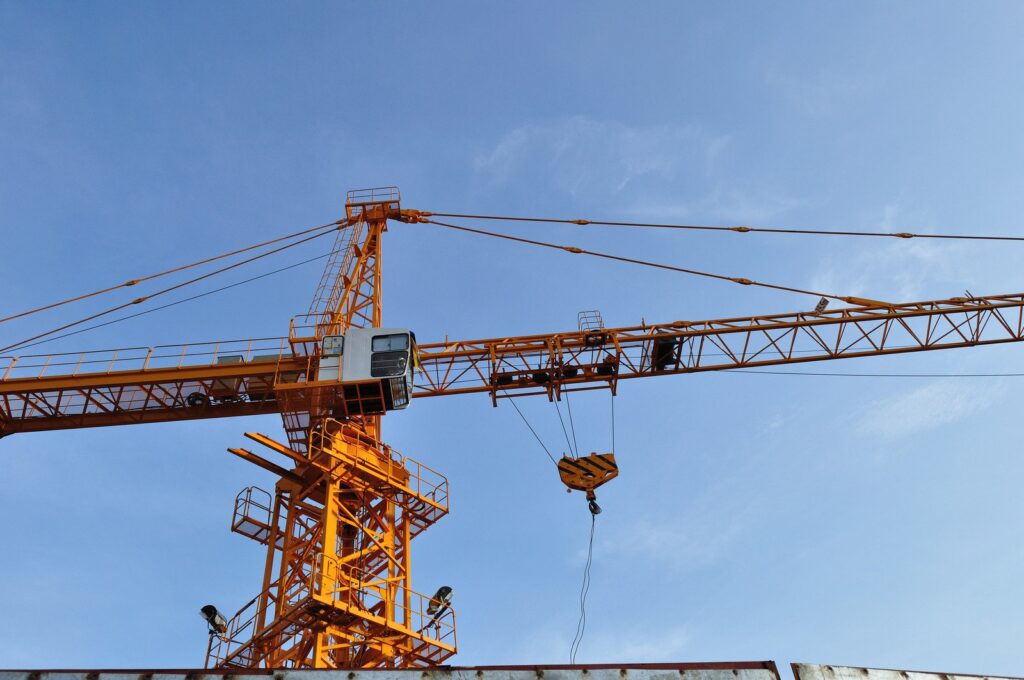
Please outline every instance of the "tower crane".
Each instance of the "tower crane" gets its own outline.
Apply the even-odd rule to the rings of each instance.
[[[587,316],[574,331],[421,344],[409,329],[382,327],[381,240],[389,221],[428,222],[428,214],[402,208],[396,187],[348,192],[345,218],[337,223],[337,241],[308,312],[292,320],[287,337],[271,340],[238,341],[0,359],[0,435],[51,430],[279,413],[284,421],[284,442],[253,431],[244,435],[255,445],[230,447],[228,451],[278,476],[273,493],[248,486],[236,498],[231,529],[267,547],[262,589],[230,619],[204,606],[211,632],[206,666],[224,669],[398,667],[437,666],[456,653],[455,616],[447,586],[430,597],[412,590],[411,541],[448,512],[448,482],[443,475],[389,447],[381,438],[381,417],[419,399],[461,394],[485,394],[496,407],[502,400],[540,394],[554,401],[573,391],[607,389],[615,393],[620,380],[986,345],[1024,340],[1024,293],[893,304],[855,298],[851,307],[715,320],[679,320],[609,329]]]

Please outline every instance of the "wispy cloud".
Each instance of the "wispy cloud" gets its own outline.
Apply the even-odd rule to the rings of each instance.
[[[1005,391],[1005,385],[998,383],[981,386],[954,380],[937,380],[928,384],[901,393],[876,400],[865,407],[859,415],[857,430],[863,435],[895,438],[928,430],[973,416],[987,408],[1000,398]]]
[[[527,175],[574,197],[624,192],[636,180],[654,178],[671,181],[685,171],[707,171],[730,142],[728,135],[712,135],[695,125],[635,127],[612,121],[600,121],[584,116],[574,116],[547,122],[527,124],[508,132],[490,149],[478,155],[475,164],[477,172],[493,184],[505,184]]]
[[[509,131],[475,158],[475,169],[486,187],[497,188],[514,184],[527,190],[574,200],[593,209],[614,208],[618,213],[638,219],[722,220],[732,223],[760,223],[803,204],[800,200],[764,186],[739,183],[728,167],[728,159],[736,153],[737,140],[729,133],[714,131],[697,124],[637,126],[582,116],[571,117],[526,124]]]
[[[842,254],[825,257],[818,264],[810,283],[812,289],[831,293],[897,301],[915,300],[935,295],[935,287],[941,285],[945,290],[939,296],[963,295],[963,287],[972,285],[973,279],[966,265],[968,259],[964,255],[964,246],[951,242],[936,243],[931,241],[894,239],[880,244],[874,241],[846,249]],[[934,231],[934,220],[924,211],[907,209],[897,201],[882,206],[876,220],[866,228],[887,232],[907,231],[925,233]]]
[[[779,96],[797,112],[809,117],[822,117],[833,113],[847,111],[858,102],[870,97],[878,88],[881,82],[876,74],[867,75],[863,68],[856,72],[839,69],[822,69],[809,73],[796,73],[773,65],[766,68],[764,72],[764,81],[769,90]]]
[[[749,488],[740,480],[731,485],[743,488],[712,488],[685,504],[679,516],[660,519],[657,523],[641,520],[616,528],[595,546],[595,554],[607,561],[630,561],[640,559],[648,563],[660,563],[678,572],[689,572],[709,567],[726,558],[733,551],[741,549],[744,538],[750,535],[765,519],[765,504],[755,489]],[[722,503],[722,498],[744,498],[742,503]]]
[[[764,190],[729,188],[719,184],[703,195],[688,200],[665,203],[651,202],[633,208],[629,213],[638,218],[687,221],[697,219],[712,219],[736,226],[764,224],[779,216],[804,205],[804,201],[789,195],[783,195]]]

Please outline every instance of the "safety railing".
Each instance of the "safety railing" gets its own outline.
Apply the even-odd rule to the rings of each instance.
[[[410,634],[428,644],[455,650],[455,615],[449,605],[407,588],[400,580],[388,579],[342,563],[335,557],[319,554],[312,565],[307,576],[291,584],[282,601],[278,603],[276,583],[244,606],[227,623],[227,630],[219,635],[211,635],[207,655],[207,667],[232,666],[250,666],[257,660],[250,658],[254,652],[251,642],[257,635],[272,629],[275,635],[287,635],[302,629],[304,612],[311,599],[343,609],[349,614],[381,626]]]
[[[600,310],[585,310],[578,313],[578,327],[580,332],[586,332],[604,329],[604,322]]]
[[[331,452],[355,449],[356,453],[348,462],[355,470],[362,470],[372,476],[382,479],[396,488],[406,490],[416,498],[433,506],[442,513],[448,512],[448,481],[445,476],[414,459],[406,457],[388,445],[365,434],[340,421],[328,418],[319,430],[310,432],[310,456],[321,452],[337,456]]]
[[[448,482],[446,477],[429,467],[412,458],[404,457],[403,461],[409,476],[408,487],[417,498],[434,506],[439,510],[446,513],[449,508]]]
[[[208,649],[206,666],[210,668],[224,665],[249,667],[253,665],[251,657],[253,649],[247,646],[263,628],[269,628],[279,624],[287,625],[292,622],[285,619],[288,614],[298,610],[297,605],[301,604],[309,598],[317,578],[317,570],[310,570],[310,575],[292,582],[279,603],[278,598],[278,585],[274,584],[241,608],[229,621],[226,632],[220,635],[211,635]]]
[[[231,530],[265,545],[269,542],[269,538],[271,531],[271,511],[272,497],[270,493],[258,487],[250,486],[243,489],[236,497]]]
[[[319,577],[314,587],[314,593],[318,599],[346,609],[350,613],[367,619],[375,623],[407,632],[431,644],[455,648],[455,619],[454,612],[449,605],[407,588],[401,579],[389,579],[365,572],[355,566],[340,564],[336,558],[324,555],[320,561]]]
[[[342,330],[340,324],[332,320],[332,315],[328,313],[298,315],[291,320],[289,330],[289,341],[292,346],[301,345],[304,349],[303,354],[312,355],[319,353],[319,341],[326,336],[341,334]]]
[[[357,206],[384,203],[394,204],[396,208],[401,199],[399,188],[394,186],[372,188],[351,190],[347,192],[346,199],[346,206]]]
[[[287,338],[261,338],[261,339],[137,347],[78,352],[0,357],[0,381],[16,379],[115,373],[125,371],[207,366],[221,363],[279,359],[292,356]]]

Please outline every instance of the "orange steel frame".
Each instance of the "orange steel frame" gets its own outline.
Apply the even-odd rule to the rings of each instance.
[[[263,590],[229,621],[225,636],[211,636],[206,665],[222,668],[350,668],[434,666],[456,653],[454,614],[450,608],[433,617],[427,611],[431,600],[411,589],[410,540],[447,513],[447,480],[432,470],[393,451],[379,440],[380,416],[354,416],[343,421],[333,418],[339,398],[337,382],[317,383],[314,371],[319,343],[326,335],[343,333],[348,327],[382,326],[380,238],[390,215],[400,210],[396,193],[351,195],[347,205],[350,226],[344,258],[331,262],[304,323],[294,323],[288,340],[294,356],[307,358],[298,372],[277,366],[274,386],[288,441],[285,445],[253,432],[246,435],[272,452],[289,458],[294,467],[289,471],[248,450],[235,447],[229,451],[281,475],[270,504],[251,503],[253,488],[238,498],[232,529],[267,546]]]
[[[687,321],[539,335],[421,344],[413,394],[415,398],[487,392],[494,400],[542,393],[556,400],[562,391],[616,387],[619,380],[693,372],[760,367],[1024,341],[1024,293],[1014,294],[847,308],[819,313],[806,312],[704,321]],[[0,434],[33,431],[230,416],[287,411],[289,389],[300,393],[315,374],[316,357],[302,352],[316,345],[312,329],[306,337],[293,328],[292,337],[265,341],[298,348],[273,359],[261,359],[240,343],[211,344],[209,350],[192,352],[187,347],[139,350],[139,357],[117,359],[112,352],[97,352],[93,360],[81,354],[0,358]],[[210,389],[218,383],[232,383],[232,397],[193,407],[186,402],[191,393]],[[182,357],[176,366],[154,368],[142,365],[144,355]],[[666,348],[672,342],[667,364],[654,362],[659,342]],[[102,366],[106,370],[75,373],[70,369],[83,363]],[[216,363],[221,354],[243,358],[238,364]],[[274,381],[275,393],[267,395],[267,381]],[[325,320],[320,338],[333,323]]]
[[[416,211],[401,210],[397,189],[349,192],[348,218],[307,314],[294,320],[287,338],[51,355],[0,358],[0,436],[20,432],[271,413],[281,413],[288,442],[282,444],[255,432],[245,436],[288,463],[288,468],[241,446],[229,451],[280,476],[273,493],[247,487],[237,497],[231,529],[268,547],[261,592],[229,621],[227,633],[211,638],[206,665],[223,668],[333,668],[433,666],[456,653],[454,612],[427,615],[430,599],[411,589],[410,541],[449,511],[446,478],[380,442],[380,416],[339,414],[339,384],[316,381],[320,340],[349,328],[382,326],[380,240],[389,219],[417,222]],[[541,394],[555,400],[568,391],[607,388],[614,392],[620,379],[754,367],[1024,341],[1024,293],[908,303],[706,321],[683,321],[609,329],[592,327],[561,333],[419,345],[414,398],[486,392],[496,406],[499,399]]]

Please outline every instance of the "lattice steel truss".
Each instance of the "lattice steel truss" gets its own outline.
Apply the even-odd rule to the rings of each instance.
[[[354,326],[381,327],[381,239],[390,218],[417,223],[417,212],[402,210],[396,188],[349,193],[348,218],[308,314],[293,321],[288,337],[249,341],[0,358],[0,436],[20,432],[271,413],[282,414],[287,441],[283,444],[255,432],[246,436],[287,463],[283,465],[240,446],[228,450],[280,477],[272,493],[248,487],[238,497],[231,529],[266,546],[263,588],[229,623],[225,636],[211,638],[207,665],[224,668],[330,668],[427,666],[440,664],[457,651],[453,610],[429,606],[431,601],[411,588],[410,541],[449,511],[446,478],[381,443],[379,416],[354,415],[339,420],[339,384],[317,382],[320,340]],[[894,304],[866,302],[858,307],[728,319],[607,328],[597,314],[588,312],[570,332],[419,345],[414,398],[485,392],[497,406],[500,399],[540,394],[556,401],[567,391],[616,388],[620,380],[661,375],[788,364],[1024,341],[1024,293]]]

